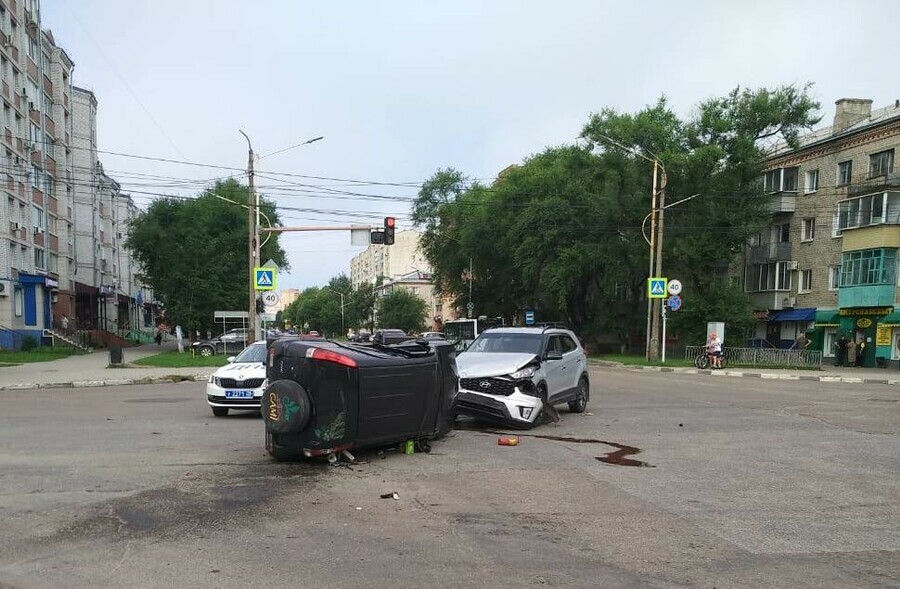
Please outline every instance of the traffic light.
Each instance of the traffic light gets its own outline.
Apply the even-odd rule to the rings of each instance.
[[[395,242],[395,228],[396,222],[394,217],[385,217],[384,222],[384,245],[393,245]]]
[[[256,298],[256,306],[255,306],[257,315],[258,314],[262,314],[266,311],[265,310],[264,304],[261,297]]]
[[[380,245],[385,243],[385,232],[380,230],[375,230],[370,233],[370,244],[376,244]]]

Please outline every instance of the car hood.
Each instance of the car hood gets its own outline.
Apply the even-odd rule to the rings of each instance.
[[[460,378],[471,378],[507,375],[512,373],[535,360],[537,355],[528,353],[496,353],[474,352],[464,352],[457,357],[457,367]]]
[[[213,375],[217,377],[232,378],[239,380],[245,380],[251,378],[264,378],[266,375],[266,366],[261,362],[252,362],[250,363],[230,363],[218,369]]]

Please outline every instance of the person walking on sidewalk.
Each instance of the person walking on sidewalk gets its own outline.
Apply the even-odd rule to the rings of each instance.
[[[179,354],[184,352],[184,345],[183,341],[184,335],[181,325],[180,324],[175,326],[175,332]]]
[[[847,363],[849,367],[855,367],[857,359],[857,345],[855,339],[850,339],[846,345],[846,349]]]

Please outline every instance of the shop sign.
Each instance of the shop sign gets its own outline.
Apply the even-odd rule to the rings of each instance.
[[[893,311],[893,307],[862,307],[860,308],[844,308],[840,309],[838,314],[841,316],[856,316],[879,315],[885,315],[890,313]]]

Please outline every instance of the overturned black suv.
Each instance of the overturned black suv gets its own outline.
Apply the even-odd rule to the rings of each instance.
[[[303,340],[287,337],[270,342],[267,359],[267,387],[262,397],[261,410],[266,429],[266,450],[277,460],[333,455],[352,448],[382,446],[410,440],[426,441],[442,436],[451,428],[454,417],[458,383],[454,350],[449,343],[418,341],[374,348],[342,344],[324,340]]]

